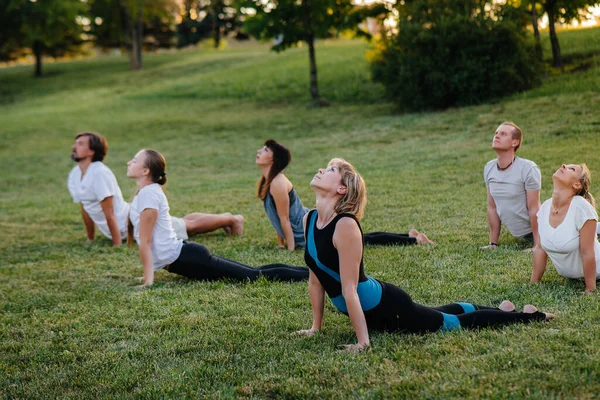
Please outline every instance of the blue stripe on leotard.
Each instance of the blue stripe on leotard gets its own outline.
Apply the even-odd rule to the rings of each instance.
[[[456,304],[460,305],[463,309],[465,313],[468,313],[476,311],[476,310],[473,304],[462,302],[456,302]]]
[[[459,330],[461,329],[461,325],[459,320],[457,316],[456,315],[448,314],[442,312],[443,318],[443,324],[441,328],[442,333],[443,332],[450,332],[455,330]]]
[[[357,292],[361,306],[364,312],[374,308],[380,303],[382,295],[382,287],[380,283],[371,277],[366,277],[369,279],[363,282],[359,282],[357,288]],[[308,232],[308,251],[318,267],[338,282],[341,282],[340,274],[321,263],[318,258],[314,237],[314,229],[317,213],[313,212],[310,222]],[[347,314],[348,310],[343,295],[339,295],[334,298],[330,297],[331,301],[338,310]]]

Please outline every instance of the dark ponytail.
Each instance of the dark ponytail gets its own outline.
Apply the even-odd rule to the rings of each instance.
[[[132,247],[134,243],[134,228],[130,218],[130,212],[129,210],[127,217],[127,241],[128,247]],[[138,189],[132,198],[131,202],[130,200],[130,204],[132,203],[133,199],[139,193]]]
[[[267,177],[262,176],[257,183],[257,196],[262,200],[264,200],[270,188],[272,180],[288,166],[291,161],[292,157],[291,151],[287,147],[273,139],[269,139],[263,144],[273,152],[273,163],[271,166],[269,173]]]

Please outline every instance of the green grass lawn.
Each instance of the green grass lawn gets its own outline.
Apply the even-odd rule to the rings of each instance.
[[[519,155],[536,161],[543,174],[542,200],[552,195],[551,174],[564,162],[586,162],[595,175],[600,172],[600,63],[596,55],[590,69],[548,77],[540,88],[492,104],[421,114],[397,114],[380,86],[370,81],[363,41],[323,42],[317,48],[321,92],[334,106],[322,109],[309,108],[307,48],[303,47],[277,55],[264,46],[238,47],[219,52],[198,49],[146,56],[144,72],[129,72],[126,58],[112,57],[45,65],[46,77],[34,80],[31,65],[0,70],[0,206],[0,396],[6,398],[175,398],[186,397],[317,398],[597,398],[600,388],[600,295],[580,295],[584,283],[561,278],[550,266],[541,285],[528,285],[532,255],[521,252],[525,245],[502,232],[500,249],[491,253],[477,250],[488,241],[483,165],[495,156],[490,147],[493,131],[503,120],[514,120],[526,133]],[[368,274],[404,287],[417,302],[434,305],[460,300],[493,305],[508,297],[519,307],[530,302],[557,315],[555,321],[501,329],[425,335],[371,334],[372,350],[361,354],[339,354],[338,345],[356,341],[350,321],[327,304],[323,333],[313,338],[292,337],[291,332],[311,326],[311,313],[306,284],[194,282],[159,271],[154,288],[136,292],[134,278],[142,272],[136,249],[113,249],[107,238],[87,244],[78,205],[72,203],[66,187],[73,136],[81,130],[96,130],[109,138],[110,147],[106,163],[116,174],[126,199],[133,195],[135,185],[125,177],[126,163],[141,147],[152,147],[164,153],[168,162],[170,204],[174,216],[194,211],[242,213],[246,218],[245,236],[231,239],[222,232],[194,237],[217,254],[254,265],[275,262],[303,265],[303,253],[277,250],[276,237],[253,190],[260,171],[254,164],[255,149],[271,136],[290,146],[295,157],[287,173],[307,207],[315,203],[308,183],[316,170],[337,155],[351,161],[365,177],[370,195],[363,230],[407,231],[412,227],[425,231],[438,245],[432,248],[366,248],[365,263]],[[586,38],[599,37],[597,30],[582,31]],[[592,185],[592,192],[600,197],[600,186]]]

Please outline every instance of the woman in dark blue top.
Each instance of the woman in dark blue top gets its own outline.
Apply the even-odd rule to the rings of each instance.
[[[279,247],[292,251],[297,247],[305,248],[304,229],[302,223],[304,216],[308,213],[309,209],[303,206],[290,180],[283,174],[283,170],[289,165],[292,156],[290,150],[282,144],[272,139],[265,141],[264,146],[257,151],[256,164],[261,168],[262,173],[257,185],[257,195],[263,202],[266,214],[277,234]],[[395,245],[434,244],[425,234],[412,229],[409,233],[405,234],[381,232],[372,232],[364,235],[365,244],[374,245]]]
[[[518,322],[545,321],[554,315],[540,312],[534,306],[526,305],[522,313],[514,312],[514,305],[509,301],[504,301],[499,308],[484,307],[467,303],[456,303],[434,308],[428,307],[415,303],[405,291],[389,283],[382,282],[365,275],[363,267],[363,237],[359,222],[362,217],[366,203],[366,187],[362,178],[350,164],[341,159],[332,159],[326,169],[320,169],[310,183],[316,194],[316,209],[305,216],[306,240],[305,260],[310,269],[309,282],[309,292],[313,313],[313,325],[310,329],[297,332],[309,336],[321,329],[324,310],[324,294],[328,295],[337,309],[349,316],[359,342],[345,347],[351,351],[359,351],[369,346],[368,328],[377,330],[416,333],[494,326]]]

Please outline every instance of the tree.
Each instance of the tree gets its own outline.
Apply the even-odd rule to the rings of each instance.
[[[540,0],[516,0],[509,3],[513,9],[519,11],[528,15],[529,23],[532,27],[535,41],[535,52],[537,59],[541,62],[543,62],[543,51],[541,43],[541,37],[539,29],[539,16],[544,13],[542,5],[540,4]]]
[[[536,0],[531,0],[531,12],[530,10],[531,17],[531,21],[534,33],[535,44],[536,56],[541,63],[543,60],[543,51],[541,43],[541,37],[539,27],[537,5],[538,4]]]
[[[87,12],[85,3],[80,0],[5,0],[0,7],[1,11],[0,21],[8,23],[2,26],[2,40],[1,52],[5,58],[11,58],[22,49],[31,49],[35,57],[35,77],[42,77],[42,59],[44,54],[61,55],[73,50],[75,46],[82,43],[81,37]]]
[[[215,48],[219,48],[222,37],[226,35],[230,32],[236,31],[240,28],[241,24],[237,7],[234,0],[184,0],[183,5],[183,10],[182,21],[178,28],[178,46],[182,47],[190,44],[194,44],[207,37],[212,36]]]
[[[548,21],[549,33],[552,51],[552,65],[558,68],[562,67],[562,58],[558,39],[555,26],[557,22],[570,22],[574,19],[578,20],[582,18],[582,14],[588,13],[589,7],[600,3],[598,0],[539,0],[548,17]]]
[[[178,11],[178,3],[174,0],[90,0],[90,11],[93,21],[93,28],[92,32],[98,45],[106,47],[120,47],[124,45],[128,51],[131,70],[138,70],[143,68],[142,52],[144,45],[144,37],[148,38],[147,34],[150,30],[154,34],[153,39],[159,44],[166,42],[170,45],[170,40],[173,36],[175,16]],[[157,41],[157,36],[164,36],[161,42]]]
[[[350,0],[278,0],[274,1],[248,0],[244,8],[248,17],[245,23],[245,27],[250,34],[260,39],[276,39],[272,50],[279,52],[296,45],[300,42],[304,42],[308,45],[310,77],[310,91],[313,103],[317,105],[326,105],[327,103],[320,95],[318,87],[315,42],[316,38],[325,38],[330,37],[344,30],[349,30],[368,36],[368,33],[359,29],[359,23],[363,21],[368,17],[380,17],[389,11],[381,4],[377,4],[370,7],[358,7]]]
[[[397,4],[399,13],[398,32],[383,41],[383,49],[372,65],[374,79],[384,84],[388,97],[405,110],[443,109],[449,107],[475,104],[531,88],[539,81],[539,68],[526,27],[526,14],[509,6],[502,6],[491,0],[466,0],[459,2],[452,0],[405,0],[404,4]]]

